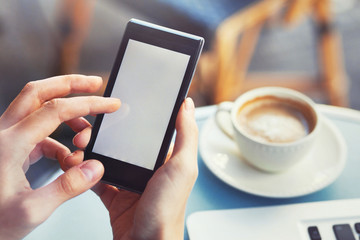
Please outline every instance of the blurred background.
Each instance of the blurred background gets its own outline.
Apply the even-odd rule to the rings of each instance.
[[[189,93],[197,106],[215,104],[225,100],[233,100],[244,91],[256,87],[274,85],[294,88],[312,97],[316,102],[347,107],[360,110],[360,67],[358,61],[360,54],[360,2],[355,0],[159,0],[26,0],[0,0],[0,113],[2,113],[27,82],[56,75],[75,73],[101,75],[106,83],[127,22],[133,17],[205,37],[206,44]],[[55,133],[55,137],[70,144],[72,134],[66,129],[60,129]],[[31,179],[32,170],[28,175]]]

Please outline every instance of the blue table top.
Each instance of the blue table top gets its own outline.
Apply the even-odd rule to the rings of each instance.
[[[360,198],[360,187],[353,183],[358,179],[360,164],[360,112],[353,110],[322,105],[318,105],[319,109],[325,116],[331,120],[340,131],[344,138],[347,146],[347,161],[343,172],[336,181],[320,191],[307,195],[299,197],[282,199],[262,197],[256,196],[236,189],[228,185],[216,177],[205,165],[200,155],[198,156],[199,174],[197,181],[189,198],[186,211],[186,217],[195,212],[208,210],[256,207],[330,200]],[[112,239],[112,233],[107,211],[98,197],[91,190],[75,198],[68,201],[57,209],[50,218],[25,238],[26,240],[38,239]],[[201,128],[208,118],[215,114],[216,106],[197,108],[196,116],[201,134]],[[47,182],[50,182],[63,172],[59,171]],[[186,227],[185,229],[185,239],[188,239]]]

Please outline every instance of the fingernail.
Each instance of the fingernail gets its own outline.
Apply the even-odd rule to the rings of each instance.
[[[193,100],[189,97],[185,99],[185,109],[190,112],[194,112],[194,108],[195,108]]]
[[[63,163],[67,166],[68,166],[68,162],[72,160],[68,160],[76,154],[76,152],[73,152],[69,154],[64,158]]]
[[[98,161],[94,160],[87,160],[89,161],[85,161],[81,167],[80,165],[80,168],[83,173],[89,181],[93,181],[97,179],[101,178],[102,172],[103,172],[103,168],[102,164]]]
[[[75,155],[76,153],[77,152],[72,152],[66,156],[65,159],[69,157],[71,157]]]

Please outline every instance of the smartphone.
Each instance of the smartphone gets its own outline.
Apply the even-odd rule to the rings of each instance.
[[[85,151],[85,159],[98,159],[104,164],[105,171],[102,181],[124,189],[140,193],[144,191],[147,183],[154,173],[164,162],[174,133],[176,118],[181,105],[186,96],[200,55],[204,44],[204,38],[149,23],[139,20],[133,19],[128,22],[107,86],[103,96],[120,98],[122,104],[119,110],[114,113],[98,115],[95,120],[90,141]]]

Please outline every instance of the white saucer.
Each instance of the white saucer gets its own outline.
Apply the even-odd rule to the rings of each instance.
[[[210,170],[220,179],[231,186],[235,188],[255,195],[276,198],[286,198],[300,196],[315,192],[329,185],[339,176],[343,169],[346,161],[346,146],[343,137],[333,123],[324,117],[322,117],[322,123],[318,138],[312,152],[293,168],[281,173],[267,173],[257,169],[248,164],[242,157],[237,147],[236,143],[229,139],[217,126],[213,116],[207,120],[201,131],[199,145],[200,153],[204,162]]]

